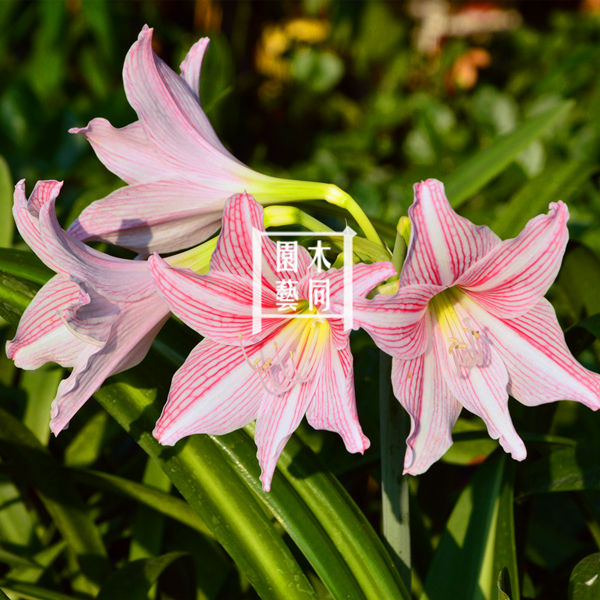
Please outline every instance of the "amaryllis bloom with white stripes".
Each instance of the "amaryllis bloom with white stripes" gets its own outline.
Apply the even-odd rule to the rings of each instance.
[[[195,348],[174,376],[166,405],[153,433],[161,444],[172,445],[185,436],[196,433],[224,434],[244,426],[256,419],[255,437],[262,474],[263,489],[268,491],[276,464],[285,444],[304,416],[314,428],[339,432],[349,452],[362,452],[370,445],[358,422],[353,381],[353,362],[349,344],[349,332],[343,330],[342,318],[318,318],[327,312],[318,306],[308,309],[309,278],[328,277],[331,309],[338,315],[343,304],[343,268],[317,273],[306,250],[298,246],[298,273],[277,272],[276,243],[265,236],[262,243],[262,308],[264,328],[258,333],[253,333],[252,298],[253,280],[252,227],[264,232],[263,209],[246,193],[230,198],[225,209],[222,230],[206,276],[171,267],[156,255],[148,258],[157,285],[174,314],[205,337]],[[369,265],[360,264],[353,267],[353,295],[360,298],[395,272],[391,263],[382,262]],[[287,315],[307,315],[312,311],[313,318],[284,318],[277,308],[276,286],[279,279],[296,279],[299,299],[295,312]]]
[[[182,75],[177,75],[152,50],[152,30],[145,25],[126,56],[123,72],[124,87],[129,102],[140,119],[122,128],[115,128],[104,118],[94,118],[85,128],[73,128],[69,132],[84,134],[105,166],[128,184],[86,208],[72,225],[69,232],[79,239],[103,240],[145,254],[153,252],[170,252],[193,246],[210,237],[220,226],[224,204],[229,196],[242,190],[259,195],[262,202],[271,198],[284,200],[285,190],[292,189],[292,199],[318,198],[314,185],[307,182],[291,182],[263,175],[247,167],[233,156],[219,140],[201,106],[199,97],[200,69],[209,40],[203,37],[192,47],[180,67]]]
[[[359,300],[354,304],[357,322],[368,331],[381,349],[393,356],[392,379],[395,395],[411,416],[412,426],[407,442],[405,472],[416,474],[426,471],[452,444],[451,431],[463,406],[482,418],[491,437],[498,439],[503,448],[519,461],[526,457],[526,448],[514,428],[508,410],[508,394],[525,405],[533,406],[562,399],[578,401],[595,410],[600,407],[600,376],[582,367],[569,352],[552,305],[543,297],[557,275],[568,238],[568,209],[562,202],[552,203],[547,214],[532,218],[516,238],[502,241],[488,227],[476,226],[452,211],[440,181],[429,180],[415,185],[415,200],[409,211],[412,228],[407,257],[401,273],[399,291],[393,296],[378,295],[372,300]]]
[[[168,306],[157,293],[146,262],[121,259],[102,254],[74,239],[59,226],[53,205],[63,183],[55,181],[39,181],[27,200],[23,179],[15,187],[13,214],[21,236],[45,264],[57,273],[39,291],[23,314],[14,339],[6,344],[7,355],[21,369],[35,369],[47,362],[55,362],[65,367],[73,367],[71,375],[61,382],[52,405],[50,427],[56,435],[66,427],[72,417],[109,376],[134,366],[142,360],[156,334],[169,315]]]

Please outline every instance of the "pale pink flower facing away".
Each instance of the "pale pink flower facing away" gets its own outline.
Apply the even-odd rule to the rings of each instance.
[[[73,367],[72,374],[61,382],[52,405],[50,426],[55,435],[66,427],[75,413],[110,375],[126,370],[141,361],[158,331],[169,315],[169,308],[157,293],[146,262],[120,259],[97,252],[63,231],[56,218],[54,204],[63,183],[55,181],[39,181],[27,200],[24,179],[15,186],[13,214],[22,237],[45,264],[57,273],[39,291],[23,314],[14,339],[6,343],[7,356],[21,369],[35,369],[48,362],[55,362],[65,367]]]
[[[353,362],[349,344],[349,332],[344,332],[341,318],[329,319],[319,318],[321,308],[317,304],[313,319],[283,318],[277,307],[277,282],[294,277],[298,283],[298,305],[292,314],[307,314],[309,278],[328,278],[330,287],[330,310],[340,315],[343,298],[343,269],[315,272],[309,253],[299,245],[297,274],[277,272],[276,243],[265,236],[262,243],[262,312],[275,318],[264,318],[264,328],[256,335],[252,329],[252,227],[264,232],[263,210],[249,195],[241,194],[230,199],[226,205],[222,230],[206,276],[171,267],[156,255],[148,258],[155,281],[174,314],[205,337],[196,347],[174,376],[166,405],[154,431],[154,436],[163,444],[173,444],[183,437],[196,433],[224,434],[244,426],[256,419],[255,437],[262,474],[263,489],[268,491],[276,464],[285,444],[304,416],[314,428],[336,431],[340,434],[349,452],[363,452],[370,444],[360,428],[356,410],[353,380]],[[377,263],[370,265],[359,264],[353,267],[353,294],[360,298],[395,272],[391,263]]]
[[[477,226],[452,211],[440,181],[429,180],[415,185],[415,200],[409,211],[412,228],[407,257],[401,273],[399,292],[393,296],[378,295],[373,300],[356,300],[355,318],[371,335],[380,348],[393,356],[392,381],[395,395],[410,415],[412,424],[407,443],[405,473],[420,474],[442,456],[452,443],[451,431],[463,407],[482,418],[491,437],[498,439],[503,448],[519,461],[526,457],[526,448],[514,428],[508,410],[508,394],[525,405],[532,406],[563,399],[576,400],[595,410],[600,407],[600,376],[582,367],[569,352],[552,305],[543,297],[557,275],[568,238],[566,205],[561,202],[551,204],[548,214],[532,218],[516,238],[502,241],[487,227]]]
[[[144,255],[153,252],[170,252],[193,246],[208,238],[219,228],[224,204],[229,196],[242,190],[257,193],[277,180],[251,170],[234,157],[218,139],[200,104],[199,93],[201,65],[209,40],[203,37],[192,47],[180,67],[182,75],[177,75],[152,50],[152,30],[145,25],[126,56],[123,72],[124,87],[129,102],[136,112],[139,120],[118,130],[103,118],[93,119],[85,128],[72,128],[70,132],[84,134],[103,164],[128,184],[86,208],[70,228],[71,234],[79,239],[104,240],[133,250]]]

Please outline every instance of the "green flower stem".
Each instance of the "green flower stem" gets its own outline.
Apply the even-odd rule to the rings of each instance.
[[[408,416],[394,396],[391,385],[391,376],[392,358],[382,352],[380,356],[380,417],[381,463],[382,515],[383,536],[407,588],[411,589],[411,559],[409,513],[409,496],[408,479],[403,474],[405,441],[409,431]],[[392,259],[397,271],[400,272],[408,245],[407,224],[409,229],[411,223],[403,216],[398,222],[396,239]]]
[[[333,232],[333,230],[314,217],[294,206],[269,205],[264,208],[264,220],[265,228],[288,226],[293,224],[298,225],[312,231],[321,232]]]
[[[392,358],[382,352],[380,356],[380,421],[381,465],[382,515],[383,537],[390,552],[394,558],[398,569],[408,590],[411,585],[411,559],[409,513],[409,490],[407,477],[403,475],[405,441],[408,434],[408,417],[394,396],[391,387],[391,372]]]
[[[286,226],[291,225],[299,225],[309,230],[320,232],[334,232],[331,228],[327,226],[320,221],[299,208],[291,206],[275,205],[265,206],[264,215],[265,228]],[[353,246],[356,262],[361,260],[369,262],[385,261],[390,260],[390,254],[388,250],[363,237],[355,236],[353,240]],[[332,238],[332,242],[341,249],[343,249],[343,242],[338,238]]]
[[[299,225],[307,229],[320,232],[333,232],[333,230],[312,216],[296,207],[273,205],[265,206],[264,216],[265,228],[293,225]],[[172,266],[180,268],[188,268],[200,274],[208,272],[211,257],[216,247],[217,236],[191,249],[165,258],[166,262]],[[370,240],[356,236],[353,243],[354,249],[357,260],[367,260],[371,262],[390,260],[390,253],[385,247]]]
[[[217,241],[217,236],[191,249],[169,257],[165,259],[169,265],[180,268],[188,268],[199,273],[208,273],[210,258],[216,247]]]
[[[256,187],[253,186],[252,192],[258,201],[264,204],[322,199],[333,205],[340,207],[348,211],[365,234],[366,238],[381,247],[386,248],[371,222],[362,209],[350,195],[335,185],[317,182],[310,182],[273,178],[266,181],[260,181]]]

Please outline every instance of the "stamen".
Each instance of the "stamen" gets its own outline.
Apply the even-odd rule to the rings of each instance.
[[[292,389],[295,385],[303,383],[307,378],[304,377],[304,369],[300,371],[294,361],[294,352],[291,350],[286,353],[280,352],[280,348],[274,340],[273,345],[275,352],[273,356],[265,358],[263,354],[263,348],[260,349],[260,356],[251,362],[244,346],[240,342],[240,348],[244,357],[245,361],[258,376],[262,387],[269,393],[273,395],[280,395],[285,393]]]
[[[432,298],[431,304],[448,345],[448,352],[454,363],[457,375],[461,377],[467,376],[471,368],[484,366],[487,358],[487,339],[470,326],[469,319],[461,319],[457,310],[460,304],[457,290],[447,289]]]

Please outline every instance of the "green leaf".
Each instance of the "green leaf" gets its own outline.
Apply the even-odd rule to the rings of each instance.
[[[12,212],[13,196],[13,183],[9,167],[5,159],[0,155],[0,247],[4,247],[8,248],[12,245],[14,230],[14,224]]]
[[[56,394],[58,386],[64,374],[63,369],[56,365],[44,365],[38,369],[29,371],[24,371],[21,375],[20,387],[27,393],[27,401],[24,415],[22,420],[25,426],[30,429],[42,444],[47,445],[50,433],[49,427],[51,403]]]
[[[576,565],[571,575],[569,583],[569,592],[568,596],[569,600],[597,600],[600,596],[600,553],[596,553],[586,557]]]
[[[0,587],[8,591],[13,592],[19,596],[27,600],[76,600],[76,598],[65,594],[44,588],[34,584],[4,579],[0,581]]]
[[[35,522],[31,515],[28,511],[19,491],[13,483],[4,479],[4,474],[0,478],[0,538],[4,542],[24,547],[31,547],[36,540],[34,530]]]
[[[496,440],[491,439],[484,424],[479,421],[475,421],[463,418],[460,418],[455,425],[452,432],[454,442],[447,452],[443,455],[442,460],[451,464],[468,465],[476,465],[482,462],[497,448],[498,444]]]
[[[498,574],[497,589],[498,594],[497,597],[498,600],[511,600],[510,596],[505,590],[509,584],[507,581],[508,577],[508,573],[506,569],[504,569]]]
[[[581,444],[576,446],[557,450],[549,453],[535,462],[525,465],[521,472],[519,493],[519,497],[540,493],[588,490],[600,490],[600,465],[598,461],[599,449],[597,444]]]
[[[497,138],[490,146],[476,154],[470,159],[465,162],[450,175],[445,178],[445,185],[446,193],[451,204],[455,209],[463,204],[497,175],[503,171],[519,154],[523,150],[564,118],[574,105],[573,101],[563,101],[545,112],[531,119],[511,133]]]
[[[101,589],[96,600],[146,600],[149,592],[164,570],[170,566],[174,561],[186,555],[186,553],[173,552],[154,558],[149,558],[136,560],[127,564],[111,576]]]
[[[44,505],[64,539],[75,554],[82,572],[89,579],[89,591],[95,591],[94,583],[101,581],[107,570],[106,552],[97,529],[87,513],[86,508],[48,451],[39,442],[36,437],[12,415],[0,408],[0,455],[16,476],[25,480],[34,490]]]
[[[40,568],[36,563],[29,558],[14,553],[0,546],[0,563],[7,565],[14,568]]]
[[[600,295],[600,259],[590,250],[586,247],[581,245],[574,245],[565,255],[558,279],[558,284],[563,296],[566,300],[573,319],[577,321],[584,316],[590,316],[598,312],[598,299]]]
[[[459,598],[463,600],[481,600],[497,595],[497,572],[506,566],[517,585],[512,514],[512,480],[510,471],[506,469],[506,457],[498,453],[481,465],[459,497],[446,526],[425,581],[425,590],[420,600],[445,600],[449,598]],[[515,590],[514,600],[519,600]]]
[[[10,600],[10,599],[0,588],[0,600]]]
[[[202,517],[262,598],[269,599],[281,598],[298,599],[314,598],[314,591],[303,572],[260,505],[243,484],[230,462],[226,460],[209,436],[195,436],[178,443],[173,449],[160,446],[150,433],[159,415],[156,399],[156,389],[141,387],[148,384],[150,373],[137,380],[133,371],[113,377],[113,382],[100,389],[95,396],[102,405],[122,426],[145,451],[156,460],[193,509]]]
[[[98,459],[105,445],[110,443],[120,431],[116,425],[104,411],[99,411],[83,424],[74,436],[66,448],[64,454],[64,464],[73,467],[86,467],[95,463]]]
[[[54,275],[53,271],[44,265],[35,254],[29,251],[23,250],[0,248],[0,271],[22,278],[37,284],[42,285],[46,283],[50,277]]]
[[[514,515],[514,484],[516,467],[514,461],[504,457],[505,467],[500,495],[494,535],[493,574],[498,573],[497,585],[499,593],[503,593],[509,600],[520,600],[520,593],[516,546]],[[489,592],[493,594],[493,588]]]
[[[317,518],[347,563],[368,598],[410,598],[390,555],[362,512],[357,506],[340,483],[320,462],[317,456],[295,436],[291,436],[279,460],[274,483],[278,480],[277,471],[286,478]]]
[[[10,324],[17,325],[21,315],[37,292],[38,286],[18,277],[16,277],[0,270],[0,316],[7,320]]]
[[[598,168],[587,165],[578,160],[573,160],[561,165],[553,165],[544,170],[541,174],[530,180],[506,203],[500,207],[491,225],[491,229],[503,239],[516,236],[529,219],[539,214],[547,211],[549,203],[560,200],[566,201]]]
[[[190,508],[187,503],[163,491],[114,475],[97,471],[73,469],[69,469],[69,474],[73,480],[87,485],[94,488],[114,493],[131,499],[182,523],[213,539],[213,534],[199,515]]]
[[[129,552],[129,561],[150,557],[160,553],[164,530],[164,519],[161,514],[156,512],[145,506],[139,506],[132,520],[132,534]],[[148,457],[142,480],[143,484],[168,492],[171,487],[171,482],[156,462]]]
[[[352,571],[347,557],[348,549],[341,553],[318,518],[297,493],[286,477],[281,477],[277,470],[274,476],[271,493],[264,494],[259,480],[260,470],[256,458],[256,448],[251,436],[241,431],[225,436],[214,436],[214,441],[236,465],[243,475],[246,484],[274,515],[301,550],[331,593],[336,598],[362,598],[369,597],[369,592],[362,589],[357,580],[356,573]],[[336,525],[341,528],[356,525],[352,522],[346,524],[340,520]],[[335,503],[339,499],[332,497],[328,499]]]
[[[30,566],[15,567],[10,572],[5,575],[7,579],[15,580],[21,582],[25,582],[36,583],[40,578],[43,572],[48,570],[60,554],[64,552],[66,546],[65,541],[61,540],[58,542],[46,547],[40,551],[34,554],[30,557],[32,562]]]

